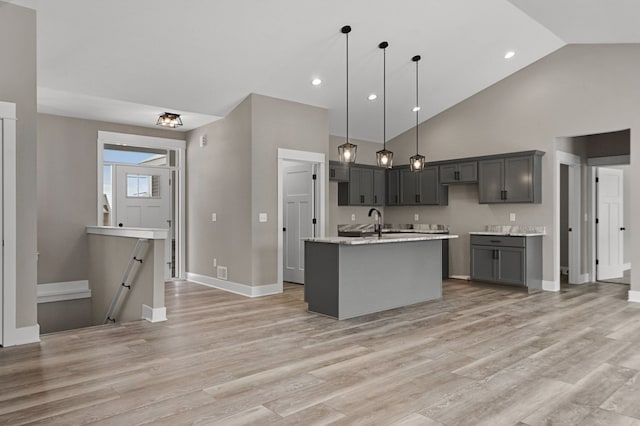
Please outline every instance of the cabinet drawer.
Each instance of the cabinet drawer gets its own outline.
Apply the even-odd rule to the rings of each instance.
[[[496,246],[499,247],[526,247],[526,237],[516,236],[487,235],[471,235],[470,244],[473,245]]]

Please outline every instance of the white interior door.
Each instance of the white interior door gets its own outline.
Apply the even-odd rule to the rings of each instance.
[[[152,167],[115,165],[115,172],[116,181],[114,198],[115,224],[119,227],[130,227],[145,228],[168,229],[168,237],[165,243],[165,278],[169,280],[172,276],[171,266],[172,262],[171,255],[171,246],[173,226],[171,211],[170,169]]]
[[[4,197],[3,172],[4,158],[3,153],[4,149],[3,134],[4,134],[3,125],[4,119],[0,115],[0,232],[4,241]],[[3,320],[4,314],[4,294],[5,290],[4,285],[4,246],[0,257],[0,345],[4,345],[4,324]]]
[[[623,236],[624,228],[623,205],[623,170],[600,168],[596,169],[597,186],[597,279],[602,280],[622,277],[624,260],[623,249]]]
[[[285,281],[304,284],[304,240],[313,236],[313,164],[302,163],[294,165],[286,166],[284,174],[284,210],[283,221],[284,225],[283,252],[283,277]]]

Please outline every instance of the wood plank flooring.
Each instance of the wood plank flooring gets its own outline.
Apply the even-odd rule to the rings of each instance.
[[[563,287],[563,292],[529,294],[522,289],[450,280],[444,284],[444,299],[344,321],[339,321],[306,312],[302,286],[288,285],[282,295],[250,299],[186,282],[166,284],[166,299],[169,321],[153,324],[143,321],[83,329],[43,336],[40,344],[0,349],[0,425],[40,424],[53,425],[215,424],[226,425],[353,425],[640,425],[640,305],[626,302],[628,286],[604,283]]]

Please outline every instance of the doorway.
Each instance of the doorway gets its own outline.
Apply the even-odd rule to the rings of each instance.
[[[557,158],[558,182],[556,186],[556,211],[555,216],[558,256],[554,257],[555,264],[556,284],[554,290],[559,290],[561,281],[571,284],[580,284],[588,281],[588,277],[582,273],[582,252],[580,243],[582,231],[581,215],[582,169],[580,156],[561,151],[556,151]]]
[[[98,170],[102,171],[98,176],[98,224],[106,226],[153,228],[168,229],[168,236],[165,245],[165,280],[180,279],[185,276],[185,264],[184,181],[185,141],[106,132],[99,132],[98,143]]]
[[[283,291],[283,280],[303,284],[304,280],[304,239],[311,237],[324,237],[325,219],[325,154],[303,151],[291,150],[278,148],[278,278],[279,292]]]

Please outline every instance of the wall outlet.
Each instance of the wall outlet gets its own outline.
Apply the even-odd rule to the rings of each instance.
[[[216,268],[217,266],[217,258],[213,258],[213,267]]]
[[[356,216],[357,215],[353,214],[351,216],[351,221],[355,221],[356,220]]]
[[[417,222],[419,221],[419,214],[414,214],[414,221]]]
[[[217,215],[216,213],[212,213],[211,216],[211,220],[212,222],[216,222],[217,220]]]
[[[510,213],[509,216],[509,218],[511,222],[515,222],[516,220],[516,213]]]
[[[227,272],[227,267],[222,266],[218,266],[217,269],[217,278],[223,280],[227,280],[228,275]]]
[[[259,213],[259,222],[267,222],[267,213]]]

